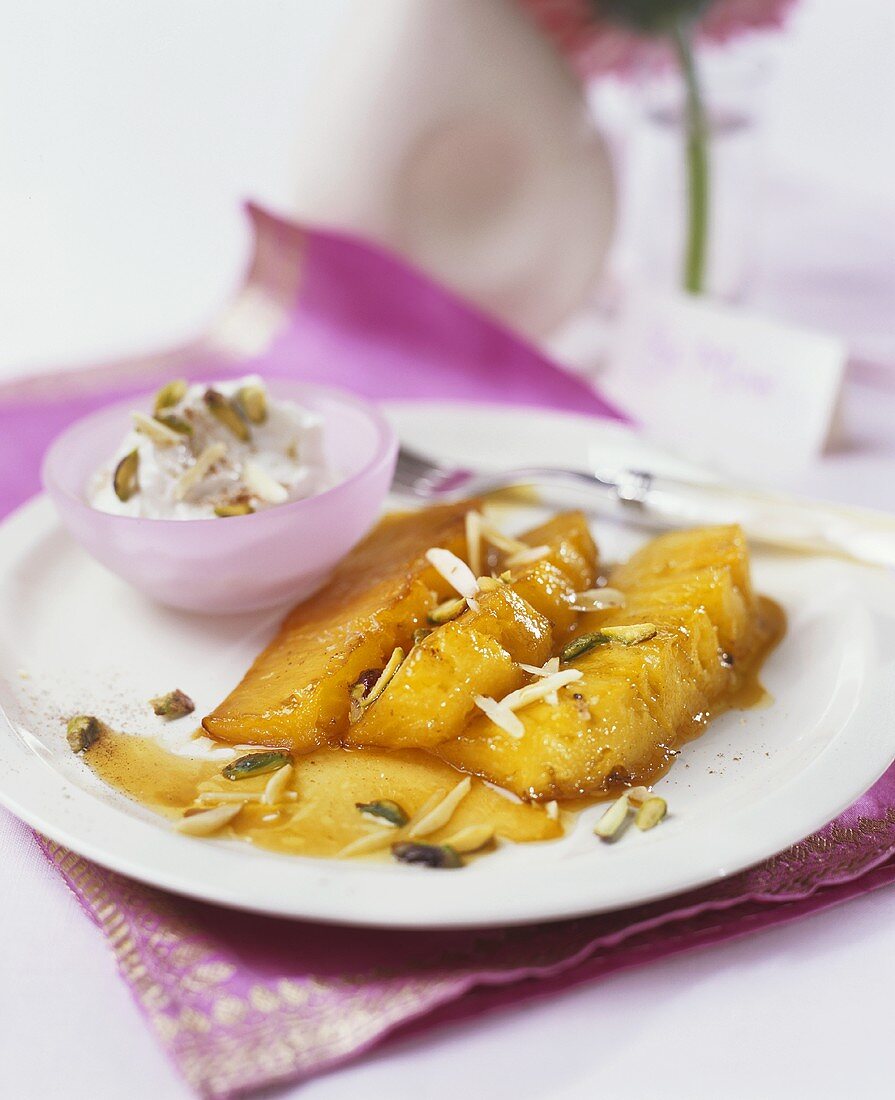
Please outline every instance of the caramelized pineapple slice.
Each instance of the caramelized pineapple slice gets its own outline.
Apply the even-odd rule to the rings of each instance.
[[[752,599],[748,552],[744,533],[738,525],[722,525],[691,530],[670,532],[652,540],[631,557],[626,563],[616,566],[612,573],[610,584],[623,589],[646,583],[649,578],[660,579],[674,575],[691,574],[705,567],[729,566],[734,584],[748,604]]]
[[[743,647],[750,639],[749,623],[752,612],[751,602],[735,584],[731,567],[725,566],[708,566],[688,574],[676,574],[663,578],[648,580],[629,591],[625,611],[626,622],[644,621],[644,617],[653,614],[655,608],[684,608],[703,607],[717,631],[718,643],[732,657],[748,656]],[[582,619],[581,630],[599,629],[598,617],[600,612]],[[622,621],[615,613],[612,621]]]
[[[514,661],[537,664],[543,663],[550,654],[552,646],[552,628],[547,618],[536,610],[516,592],[513,585],[504,585],[494,590],[481,593],[477,598],[477,610],[468,610],[457,619],[455,624],[463,630],[485,635],[494,639],[509,653]]]
[[[512,588],[524,601],[551,622],[556,643],[562,643],[578,621],[579,615],[572,607],[576,590],[568,576],[550,560],[543,560],[527,568],[511,581]],[[588,573],[590,579],[581,586],[582,590],[592,585],[595,572],[595,564],[592,558]]]
[[[518,568],[509,583],[478,596],[478,610],[465,612],[456,620],[442,626],[416,645],[381,696],[365,710],[360,720],[350,728],[345,744],[393,747],[431,747],[460,733],[475,710],[476,695],[501,697],[522,684],[525,676],[517,663],[542,665],[563,641],[576,617],[570,606],[576,588],[555,561],[571,570],[579,586],[590,587],[596,572],[596,548],[580,512],[563,514],[522,537],[530,546],[547,545],[550,558]],[[534,607],[521,593],[532,596]],[[553,615],[559,630],[554,632]]]
[[[292,611],[278,632],[230,695],[202,723],[210,735],[233,742],[287,746],[300,753],[341,737],[348,725],[349,690],[365,670],[383,668],[395,647],[411,648],[413,631],[424,624],[433,604],[451,594],[447,584],[425,559],[426,549],[439,545],[462,554],[464,517],[470,502],[385,518],[345,560],[322,590]]]
[[[523,534],[520,539],[533,547],[544,545],[550,549],[544,560],[552,564],[565,575],[578,592],[593,586],[596,574],[597,549],[584,515],[579,510],[559,514],[547,522]]]
[[[527,798],[542,800],[600,794],[621,782],[646,783],[662,771],[677,746],[700,731],[714,708],[722,707],[740,674],[773,639],[751,594],[745,545],[739,528],[711,528],[659,538],[613,572],[609,583],[626,591],[627,607],[585,615],[576,634],[606,626],[650,622],[659,627],[654,637],[629,647],[615,644],[597,646],[573,662],[584,678],[559,692],[559,705],[537,702],[518,712],[527,732],[520,740],[509,737],[483,716],[475,716],[459,738],[438,747],[437,754],[460,769],[476,773]],[[743,656],[730,668],[726,647]],[[721,564],[709,561],[713,552]]]
[[[484,715],[473,718],[461,737],[436,749],[438,755],[456,767],[477,774],[528,799],[544,800],[600,794],[620,782],[646,782],[666,765],[670,751],[690,732],[708,701],[701,684],[712,682],[716,674],[729,675],[717,658],[717,636],[703,611],[692,611],[689,625],[699,636],[697,644],[673,624],[663,625],[654,639],[632,646],[612,645],[598,647],[576,660],[573,666],[583,672],[583,679],[560,691],[558,706],[539,701],[518,712],[526,732],[517,740],[500,731]],[[701,661],[707,655],[714,664],[707,669]]]
[[[521,683],[522,675],[516,661],[541,664],[548,658],[553,637],[549,622],[525,602],[508,585],[479,596],[479,608],[441,626],[416,645],[380,697],[366,709],[361,719],[349,729],[346,744],[391,747],[429,747],[457,734],[463,728],[475,709],[475,695],[505,695]]]

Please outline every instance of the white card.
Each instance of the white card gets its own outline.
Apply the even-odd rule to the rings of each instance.
[[[605,374],[599,378],[600,388],[634,418],[647,434],[684,455],[727,474],[753,482],[770,482],[797,473],[820,454],[833,426],[846,358],[844,343],[834,338],[773,322],[738,309],[691,297],[658,295],[642,291],[628,298]]]

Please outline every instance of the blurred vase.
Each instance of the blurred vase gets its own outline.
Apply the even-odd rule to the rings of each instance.
[[[760,35],[750,35],[726,45],[699,45],[697,60],[709,128],[709,205],[705,294],[733,301],[744,295],[760,264],[764,91],[770,58],[768,39]],[[636,280],[676,290],[682,289],[687,231],[688,187],[683,82],[676,68],[645,75],[633,84],[634,109],[625,166],[625,252],[628,266]]]
[[[604,267],[615,221],[613,176],[605,144],[592,126],[580,86],[555,52],[513,0],[351,0],[343,38],[305,109],[298,141],[294,212],[303,219],[355,231],[389,246],[508,324],[532,337],[542,337],[573,313],[592,291]]]

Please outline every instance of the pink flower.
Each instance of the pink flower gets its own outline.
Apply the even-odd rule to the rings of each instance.
[[[665,64],[670,53],[663,39],[642,36],[615,23],[594,16],[592,7],[582,0],[518,0],[530,13],[543,32],[569,60],[584,79],[593,78],[608,72],[624,72]],[[795,0],[716,0],[699,23],[699,38],[723,43],[741,32],[780,27]]]

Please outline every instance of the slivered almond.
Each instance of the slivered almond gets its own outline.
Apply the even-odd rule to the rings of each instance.
[[[441,842],[445,846],[452,848],[459,853],[469,853],[478,851],[493,840],[495,833],[494,825],[469,825]]]
[[[507,695],[500,701],[500,705],[515,711],[547,696],[558,689],[581,679],[584,674],[578,669],[567,669],[562,671],[548,675]]]
[[[557,800],[551,800],[545,804],[545,812],[550,819],[555,821],[559,819],[559,806]]]
[[[405,657],[402,647],[395,647],[384,669],[366,696],[362,699],[362,705],[365,709],[381,696],[398,670]]]
[[[159,421],[138,411],[133,411],[132,418],[135,429],[145,435],[155,443],[164,447],[178,444],[183,441],[183,436],[176,432]]]
[[[287,787],[292,777],[294,770],[293,765],[287,764],[271,775],[265,787],[261,800],[263,804],[274,805],[280,801],[287,792]]]
[[[471,779],[468,775],[462,780],[436,805],[429,812],[407,827],[407,835],[414,839],[427,836],[446,825],[450,820],[459,804],[468,793],[471,788]]]
[[[185,816],[175,823],[175,830],[184,834],[195,836],[210,836],[217,832],[232,821],[239,814],[243,807],[245,800],[240,800],[239,804],[222,805]]]
[[[191,490],[201,482],[215,464],[226,456],[227,448],[223,443],[219,442],[208,445],[200,454],[193,465],[182,474],[174,484],[174,495],[177,500],[183,500]]]
[[[544,677],[552,675],[560,671],[560,663],[558,657],[552,657],[542,666],[534,666],[520,662],[519,667],[532,675],[539,677]]]
[[[516,739],[521,738],[525,732],[524,726],[521,721],[510,708],[490,697],[478,695],[474,699],[475,705],[489,718],[491,722],[510,736]]]
[[[541,667],[520,663],[519,667],[532,675],[540,677],[544,677],[552,675],[560,671],[560,661],[559,657],[552,657]],[[557,690],[552,690],[549,694],[544,697],[549,706],[557,706],[559,701]]]
[[[508,567],[512,568],[519,565],[528,564],[541,560],[549,555],[550,551],[550,547],[546,545],[540,545],[532,547],[526,546],[525,550],[520,550],[507,557],[505,563]]]
[[[448,792],[443,788],[439,788],[430,795],[423,803],[404,828],[411,828],[421,820],[436,806],[441,802]]]
[[[395,840],[396,834],[395,830],[391,828],[363,836],[351,842],[340,850],[337,854],[337,858],[348,858],[377,851],[389,846]]]
[[[514,554],[529,549],[529,545],[521,540],[504,534],[495,528],[492,524],[484,522],[481,529],[482,535],[488,542],[506,554]]]
[[[213,803],[218,804],[242,802],[262,803],[264,792],[237,792],[215,791],[206,791],[198,793],[198,801],[205,803]],[[298,797],[297,793],[292,791],[285,791],[280,800],[295,801]]]
[[[270,504],[281,504],[288,500],[288,490],[271,476],[263,467],[253,461],[247,461],[243,464],[242,479],[246,487],[253,496]]]
[[[467,564],[450,551],[440,547],[434,547],[426,551],[426,558],[435,569],[460,595],[466,599],[471,609],[477,612],[478,608],[475,598],[479,591],[478,583],[475,575]]]
[[[483,516],[477,511],[471,510],[465,514],[465,533],[467,548],[467,562],[472,573],[477,577],[482,573],[482,556],[481,549]]]
[[[609,841],[616,837],[626,822],[629,809],[628,794],[625,793],[609,806],[597,823],[594,830],[595,834],[603,840]]]

